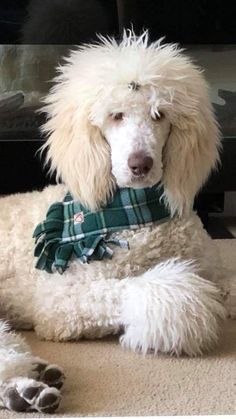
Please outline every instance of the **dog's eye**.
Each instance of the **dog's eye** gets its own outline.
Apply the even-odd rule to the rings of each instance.
[[[123,120],[124,116],[125,115],[121,112],[117,113],[115,113],[111,114],[111,118],[114,120],[118,121]]]
[[[152,119],[155,121],[159,121],[163,119],[164,119],[165,116],[163,112],[159,111],[160,112],[156,112],[152,115]]]

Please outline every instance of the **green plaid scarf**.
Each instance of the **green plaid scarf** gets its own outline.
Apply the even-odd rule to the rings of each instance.
[[[46,216],[46,220],[38,225],[35,230],[33,236],[36,242],[35,252],[34,255],[38,257],[36,268],[45,270],[50,273],[56,271],[63,273],[67,267],[72,257],[78,258],[83,264],[93,259],[100,260],[106,257],[112,258],[113,250],[106,244],[110,243],[125,248],[129,248],[128,241],[119,240],[113,233],[127,229],[137,229],[151,224],[164,222],[170,218],[170,214],[161,199],[164,190],[157,185],[151,188],[139,189],[124,188],[116,190],[112,198],[104,208],[95,212],[91,212],[77,201],[74,201],[69,192],[66,196],[63,201],[54,203],[49,209]]]

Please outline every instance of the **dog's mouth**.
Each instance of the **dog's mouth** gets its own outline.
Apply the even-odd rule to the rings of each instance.
[[[129,186],[127,187],[130,187],[134,189],[138,189],[151,187],[158,182],[151,181],[153,182],[151,182],[144,179],[137,179],[135,180],[130,182]]]
[[[130,168],[126,167],[121,171],[112,169],[112,173],[114,177],[116,183],[118,187],[123,188],[131,188],[136,189],[147,188],[152,187],[161,181],[163,173],[162,164],[158,166],[155,162],[148,172],[143,171],[143,173],[135,173],[130,170]]]
[[[144,175],[140,175],[138,176],[132,176],[130,180],[130,182],[135,188],[135,185],[140,185],[140,187],[147,186],[153,182],[150,182],[150,178],[148,176]]]
[[[161,180],[160,177],[156,178],[153,177],[155,176],[150,176],[151,174],[151,172],[149,176],[149,174],[147,175],[143,174],[138,176],[132,175],[128,182],[124,185],[121,186],[126,187],[127,187],[135,189],[138,189],[151,187],[158,183]]]
[[[133,175],[131,176],[131,180],[132,182],[141,181],[146,178],[147,178],[147,175],[145,174],[141,174],[137,175]]]

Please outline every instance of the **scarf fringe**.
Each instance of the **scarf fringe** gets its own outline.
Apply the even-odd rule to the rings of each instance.
[[[48,210],[45,221],[37,226],[33,234],[36,244],[34,254],[38,259],[36,264],[36,268],[42,270],[42,269],[49,273],[52,273],[56,271],[62,274],[67,268],[69,262],[73,256],[77,257],[81,263],[89,263],[89,259],[101,260],[105,257],[108,258],[112,258],[113,254],[113,250],[107,246],[107,243],[111,243],[119,246],[123,248],[128,248],[128,242],[115,239],[106,239],[105,235],[93,236],[88,237],[81,240],[67,243],[61,243],[63,232],[63,204],[59,202],[52,205]]]

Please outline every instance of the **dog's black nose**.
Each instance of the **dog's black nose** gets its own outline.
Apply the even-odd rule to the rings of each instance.
[[[153,165],[153,159],[145,154],[144,152],[140,151],[141,152],[132,153],[128,159],[128,165],[131,171],[135,176],[139,176],[146,175],[151,169]]]

